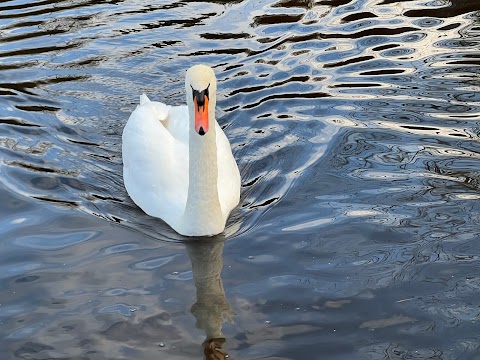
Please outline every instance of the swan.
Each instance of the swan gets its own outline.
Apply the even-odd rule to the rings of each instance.
[[[132,200],[148,215],[162,219],[179,234],[186,236],[212,236],[223,232],[229,213],[239,204],[240,194],[240,173],[232,153],[229,141],[215,119],[216,93],[216,79],[214,71],[207,65],[195,65],[187,70],[185,81],[187,106],[170,106],[159,102],[151,101],[144,93],[140,98],[140,103],[130,116],[124,128],[122,136],[123,176],[125,188]]]

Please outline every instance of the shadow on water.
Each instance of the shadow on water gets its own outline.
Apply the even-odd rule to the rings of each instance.
[[[0,340],[2,359],[188,359],[229,356],[241,359],[306,359],[473,359],[479,352],[478,318],[479,272],[479,80],[479,1],[349,0],[181,1],[5,0],[0,2]],[[242,175],[241,202],[231,217],[224,235],[210,242],[188,243],[159,220],[144,215],[127,196],[122,183],[121,132],[141,93],[173,105],[184,104],[184,70],[196,63],[211,63],[218,77],[217,119],[229,138]]]

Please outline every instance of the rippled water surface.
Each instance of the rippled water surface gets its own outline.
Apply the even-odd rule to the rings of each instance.
[[[129,0],[0,0],[0,225],[0,359],[181,359],[222,358],[220,347],[234,359],[476,359],[480,351],[480,242],[480,146],[478,140],[480,129],[480,1],[352,0],[147,1]],[[209,241],[186,241],[159,220],[148,217],[128,198],[122,183],[121,132],[142,91],[153,99],[176,105],[184,103],[184,74],[189,65],[209,63],[216,71],[219,82],[217,118],[229,138],[242,175],[241,203],[231,216],[225,234]]]

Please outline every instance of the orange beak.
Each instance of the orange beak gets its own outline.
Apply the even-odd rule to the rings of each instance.
[[[207,133],[209,128],[208,113],[208,97],[204,95],[204,100],[203,104],[199,106],[197,103],[197,99],[198,98],[194,97],[194,118],[195,124],[194,122],[195,129],[198,134],[203,136]]]

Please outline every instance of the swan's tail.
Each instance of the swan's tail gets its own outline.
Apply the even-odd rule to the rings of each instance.
[[[150,100],[144,92],[140,97],[140,105],[143,105],[149,102],[150,102]]]

